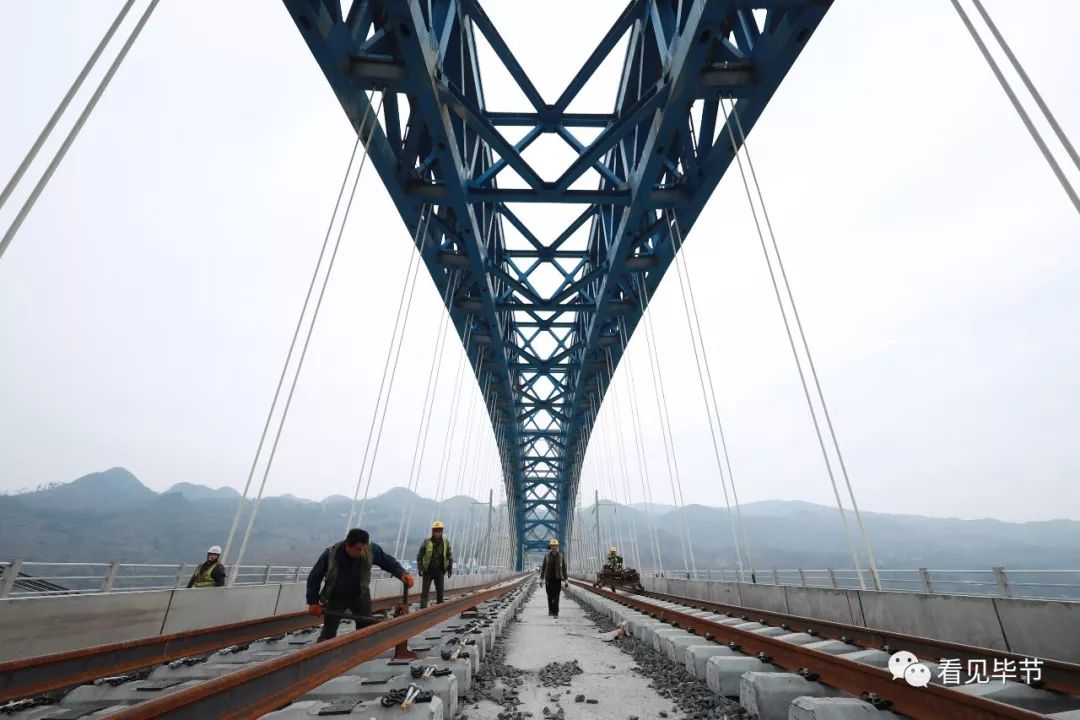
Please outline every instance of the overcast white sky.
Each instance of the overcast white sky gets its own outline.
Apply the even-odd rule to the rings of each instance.
[[[870,510],[1011,519],[1080,518],[1080,378],[1080,222],[946,0],[894,3],[838,0],[749,139],[860,505]],[[183,481],[242,487],[352,141],[344,114],[279,1],[216,1],[163,2],[0,266],[0,491],[60,480],[122,464],[156,490]],[[831,496],[738,176],[732,172],[715,193],[687,245],[742,500],[785,498],[830,502]],[[375,173],[367,168],[267,491],[313,497],[352,492],[408,254],[408,237]],[[119,7],[120,0],[22,2],[0,1],[0,177],[5,183]],[[621,8],[621,2],[550,2],[544,13],[524,12],[515,0],[487,0],[484,4],[546,99],[553,99]],[[1071,30],[1080,22],[1080,4],[1067,0],[985,2],[1073,141],[1080,140],[1080,100],[1074,82],[1080,59]],[[653,306],[687,501],[722,504],[677,283],[672,276],[657,293]],[[405,484],[439,315],[439,298],[421,277],[373,492]],[[447,352],[420,492],[433,494],[460,350]],[[669,501],[657,418],[645,417],[656,501]],[[654,406],[643,339],[631,343],[642,411]],[[491,68],[487,100],[499,110],[514,104]],[[616,83],[606,67],[607,89],[587,99],[609,109]],[[472,479],[476,496],[494,481],[489,473]],[[25,191],[0,213],[4,229]],[[560,11],[573,9],[574,26],[560,27]]]

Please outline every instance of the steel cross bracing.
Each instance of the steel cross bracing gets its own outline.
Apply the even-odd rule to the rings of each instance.
[[[735,155],[720,99],[732,99],[744,131],[749,132],[828,9],[830,0],[631,0],[557,99],[543,99],[477,0],[354,0],[344,16],[340,0],[283,0],[355,129],[374,108],[368,99],[373,91],[383,93],[382,112],[367,149],[447,306],[481,388],[500,451],[519,565],[525,552],[545,549],[551,537],[568,541],[581,466],[592,425],[614,371],[648,301],[675,255],[666,218],[674,217],[686,235]],[[528,105],[512,112],[487,110],[478,55],[479,33],[522,91]],[[626,55],[610,113],[572,112],[569,107],[606,57],[617,51]],[[563,140],[574,152],[574,161],[555,179],[541,177],[524,158],[531,144],[547,133]],[[533,230],[512,207],[523,202],[580,206],[571,223],[553,237]],[[516,12],[541,12],[544,3],[516,3]],[[424,233],[415,232],[429,206],[432,215]],[[566,38],[551,38],[554,49]]]

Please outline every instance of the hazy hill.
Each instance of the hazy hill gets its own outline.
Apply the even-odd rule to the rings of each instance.
[[[997,565],[1016,568],[1071,569],[1080,565],[1080,522],[1068,520],[1010,523],[992,519],[967,520],[864,512],[863,516],[880,568],[984,569]],[[743,505],[742,516],[756,567],[790,569],[851,568],[852,564],[836,508],[798,501],[767,501]],[[736,562],[731,526],[726,509],[691,505],[682,513],[672,511],[653,515],[663,564],[668,569],[683,569],[681,522],[685,517],[698,569],[734,567]],[[614,508],[602,502],[600,511],[606,542],[627,542],[635,529],[643,567],[651,567],[652,557],[649,542],[649,515],[643,511],[625,507]],[[583,510],[582,531],[595,534],[595,516],[591,505]],[[847,519],[853,533],[859,532],[850,510]]]
[[[46,561],[191,562],[200,558],[211,544],[223,544],[239,498],[234,490],[181,483],[160,494],[148,489],[126,470],[115,468],[42,490],[0,497],[0,556]],[[1013,568],[1074,568],[1080,565],[1080,522],[1064,520],[1012,524],[992,519],[965,520],[864,512],[864,517],[882,568],[988,568],[997,564]],[[746,504],[741,510],[757,568],[849,568],[851,563],[835,509],[806,502],[777,500]],[[310,564],[324,547],[343,536],[352,499],[335,495],[317,501],[285,496],[263,498],[245,563]],[[367,501],[361,523],[389,552],[393,550],[405,510],[412,505],[406,559],[413,556],[434,515],[446,522],[456,549],[461,550],[466,519],[485,529],[487,509],[466,496],[449,498],[436,513],[435,503],[399,487]],[[682,514],[665,505],[651,506],[665,568],[683,568],[680,528],[686,518],[697,568],[732,568],[736,562],[727,510],[691,504]],[[636,530],[643,568],[651,567],[649,517],[643,508],[601,505],[603,544],[619,544],[630,561],[629,537]],[[591,539],[595,537],[595,516],[590,505],[582,509],[576,528]]]
[[[224,543],[237,506],[238,493],[227,488],[217,490],[185,482],[159,494],[144,486],[128,471],[118,468],[43,490],[0,497],[0,548],[3,556],[42,561],[118,561],[155,563],[192,562],[203,556],[210,545]],[[352,499],[333,495],[320,502],[285,496],[263,497],[244,563],[311,564],[323,548],[343,537]],[[393,552],[403,513],[413,498],[407,557],[414,556],[421,539],[426,536],[436,503],[400,488],[367,500],[362,524],[386,550]],[[485,531],[487,509],[462,496],[444,501],[438,516],[451,527],[457,548],[461,546],[465,520]],[[241,531],[247,522],[247,513],[241,517]]]
[[[180,482],[168,489],[165,493],[174,493],[179,494],[190,500],[216,499],[236,502],[241,494],[231,487],[224,487],[213,489],[206,486],[185,482]]]
[[[152,501],[158,494],[146,487],[126,469],[117,467],[101,472],[89,474],[70,482],[45,489],[21,494],[17,496],[22,506],[57,513],[75,512],[81,516],[94,515],[101,513],[109,514],[119,511],[126,511]]]

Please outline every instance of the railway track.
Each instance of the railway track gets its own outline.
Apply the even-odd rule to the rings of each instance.
[[[115,676],[172,661],[201,655],[225,648],[283,635],[319,626],[320,621],[303,611],[134,640],[108,644],[0,663],[0,703],[26,698],[75,686],[108,676]],[[373,612],[385,612],[401,602],[401,596],[373,599]],[[492,587],[493,583],[446,591],[449,598],[473,593]]]
[[[693,659],[711,653],[724,657],[745,658],[743,662],[728,663],[728,667],[748,667],[749,672],[797,673],[801,678],[782,693],[773,693],[774,705],[787,704],[802,690],[821,697],[821,685],[860,698],[876,708],[919,720],[1032,720],[1050,718],[1072,720],[1080,717],[1080,665],[1039,658],[1041,680],[1025,684],[1018,682],[956,686],[933,680],[926,686],[911,685],[902,678],[896,680],[887,667],[892,653],[909,651],[932,672],[942,659],[985,662],[987,666],[1031,660],[1017,654],[874,629],[651,592],[635,595],[617,594],[574,580],[575,587],[606,601],[606,609],[618,623],[627,619],[636,636],[666,650],[673,661],[680,657],[690,670]],[[739,670],[722,685],[725,694],[739,695],[746,690]],[[747,707],[764,719],[771,716],[768,708]],[[728,660],[710,660],[718,674]],[[693,646],[720,648],[691,651]]]
[[[445,603],[414,612],[304,648],[278,658],[255,663],[246,668],[215,679],[128,707],[110,715],[115,720],[150,720],[155,718],[200,720],[206,718],[254,718],[287,705],[322,684],[441,623],[521,587],[526,577],[450,598]]]

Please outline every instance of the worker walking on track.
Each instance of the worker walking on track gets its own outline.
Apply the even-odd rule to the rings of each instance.
[[[355,528],[348,531],[345,539],[329,547],[321,554],[307,578],[307,601],[310,614],[317,617],[325,615],[318,642],[336,637],[342,614],[346,609],[354,615],[364,617],[371,616],[372,602],[370,591],[371,569],[373,565],[400,579],[410,589],[414,584],[413,578],[394,557],[384,552],[379,545],[370,541],[369,533],[362,529]]]
[[[435,521],[431,528],[431,536],[422,542],[417,557],[417,568],[422,580],[420,605],[421,609],[427,608],[430,589],[433,581],[436,589],[436,604],[444,603],[444,578],[452,575],[453,556],[449,540],[444,537],[444,524],[440,521]]]
[[[544,558],[540,571],[540,575],[544,582],[548,598],[549,616],[558,618],[561,587],[568,579],[565,558],[559,550],[559,543],[558,539],[552,539],[549,544],[549,553]]]
[[[220,546],[214,545],[207,550],[207,560],[197,568],[189,581],[187,588],[197,588],[220,587],[224,586],[226,581],[226,569],[220,562],[222,550]]]

